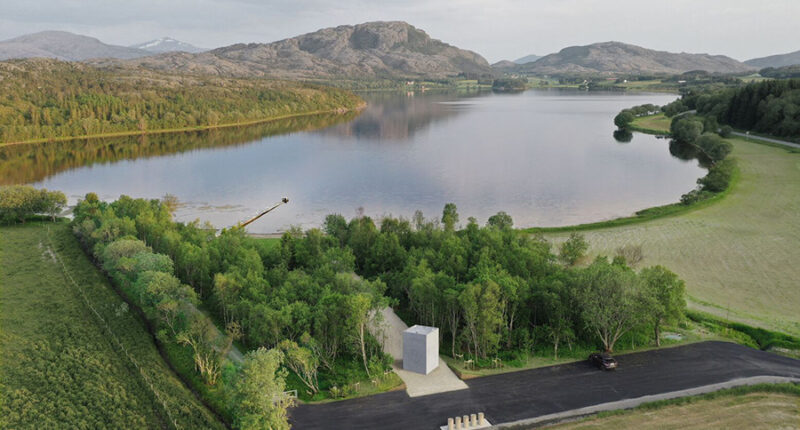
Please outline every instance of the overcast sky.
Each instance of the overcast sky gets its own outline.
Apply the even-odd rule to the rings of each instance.
[[[659,50],[722,54],[741,60],[800,49],[800,0],[551,0],[374,0],[194,0],[0,0],[0,40],[42,30],[64,30],[96,37],[107,43],[128,45],[164,36],[169,36],[203,47],[211,48],[241,42],[269,42],[333,26],[380,20],[402,20],[424,30],[433,37],[483,55],[491,62],[534,54],[540,55],[555,52],[566,46],[613,40],[625,42]]]

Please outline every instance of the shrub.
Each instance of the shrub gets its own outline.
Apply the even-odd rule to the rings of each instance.
[[[683,143],[694,143],[696,139],[700,136],[704,128],[703,122],[691,117],[681,117],[673,120],[670,127],[670,133],[673,139]]]
[[[716,134],[706,133],[696,138],[695,145],[701,149],[712,161],[716,162],[725,159],[732,150],[732,145],[724,140]]]
[[[643,249],[641,245],[626,245],[616,249],[615,256],[618,256],[624,259],[628,266],[634,267],[644,259]]]
[[[50,216],[54,220],[67,203],[65,195],[59,191],[49,191],[45,189],[38,190],[32,186],[24,185],[13,185],[9,186],[0,187],[0,222],[7,223],[18,221],[24,223],[26,219],[37,214],[45,214]]]
[[[575,264],[584,254],[588,249],[588,244],[585,239],[584,236],[574,231],[565,242],[561,244],[560,248],[559,259],[566,265],[570,266]]]
[[[627,129],[634,120],[635,116],[631,112],[627,110],[623,110],[614,118],[614,122],[616,126],[620,129]]]
[[[702,186],[702,191],[719,192],[724,191],[728,186],[733,175],[735,164],[732,160],[723,160],[710,168],[708,173],[705,177],[698,179],[698,183]]]
[[[680,113],[687,111],[688,109],[684,103],[680,100],[675,100],[675,101],[662,107],[662,110],[667,117],[671,117]]]
[[[685,205],[690,205],[700,201],[705,200],[713,196],[714,193],[700,189],[695,189],[681,196],[681,203]]]

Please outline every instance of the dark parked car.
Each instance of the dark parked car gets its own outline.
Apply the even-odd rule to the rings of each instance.
[[[599,368],[605,370],[612,370],[617,368],[618,364],[616,360],[610,355],[606,353],[592,353],[589,357],[589,361],[591,362]]]

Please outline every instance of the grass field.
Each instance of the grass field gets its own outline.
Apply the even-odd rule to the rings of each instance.
[[[666,117],[664,114],[659,114],[655,115],[652,115],[635,118],[630,128],[633,130],[651,134],[665,134],[669,132],[671,122],[671,118]]]
[[[546,428],[563,430],[582,429],[632,429],[647,428],[688,430],[689,429],[730,429],[734,428],[745,429],[795,429],[800,427],[800,396],[781,393],[750,393],[742,395],[724,396],[706,400],[700,400],[686,404],[669,405],[654,409],[638,409],[619,414],[553,426]]]
[[[86,257],[66,224],[30,223],[26,225],[0,228],[0,408],[0,428],[173,428],[224,428],[221,424],[176,377],[165,364],[144,325],[111,288],[103,276]]]
[[[617,248],[627,244],[642,245],[645,257],[642,265],[662,264],[679,274],[686,282],[691,307],[744,323],[774,329],[796,335],[800,334],[800,245],[800,154],[781,148],[754,143],[739,139],[731,139],[740,172],[738,180],[724,198],[711,205],[679,215],[621,227],[582,231],[590,245],[591,255],[613,255]],[[556,243],[565,240],[569,232],[545,234]]]

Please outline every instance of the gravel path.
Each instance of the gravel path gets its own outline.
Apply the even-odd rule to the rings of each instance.
[[[744,137],[750,139],[763,141],[777,144],[787,146],[798,149],[800,149],[800,144],[787,141],[764,137],[746,133],[736,132],[732,132],[732,134],[737,136]]]

